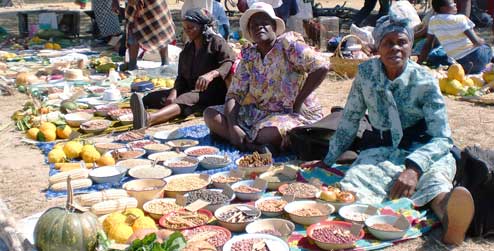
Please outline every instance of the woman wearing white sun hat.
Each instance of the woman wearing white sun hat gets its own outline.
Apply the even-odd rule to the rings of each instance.
[[[267,146],[275,150],[286,147],[288,143],[286,135],[291,128],[319,120],[322,116],[321,107],[316,101],[313,92],[321,83],[326,75],[329,68],[329,63],[312,49],[305,44],[301,35],[293,32],[284,33],[286,24],[276,16],[271,5],[261,2],[256,2],[240,17],[240,26],[244,37],[254,43],[242,50],[242,59],[236,71],[226,97],[225,105],[209,107],[204,112],[205,121],[212,133],[228,140],[241,149],[260,150]]]

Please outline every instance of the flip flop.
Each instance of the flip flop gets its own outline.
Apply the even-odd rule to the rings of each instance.
[[[133,115],[133,129],[139,129],[143,128],[147,126],[147,116],[145,108],[142,99],[142,94],[134,93],[133,93],[130,100],[131,108]]]
[[[443,241],[445,244],[449,244],[458,245],[462,244],[465,238],[465,235],[473,218],[474,212],[474,202],[472,197],[470,193],[466,188],[462,187],[455,187],[450,193],[447,203],[444,218],[444,230]]]

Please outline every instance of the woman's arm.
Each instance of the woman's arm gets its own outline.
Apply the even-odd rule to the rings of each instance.
[[[201,91],[205,91],[210,83],[217,77],[221,77],[223,80],[226,79],[230,71],[236,56],[232,49],[226,42],[223,38],[217,37],[213,37],[211,40],[211,48],[219,65],[216,69],[210,71],[204,74],[199,77],[196,83],[196,89]]]
[[[328,66],[324,65],[309,74],[301,90],[297,96],[294,103],[293,108],[293,109],[295,113],[299,113],[302,106],[305,100],[310,94],[316,90],[323,81],[326,76],[328,71],[329,71]]]
[[[477,36],[476,32],[472,29],[467,29],[469,30],[465,30],[464,33],[471,41],[474,45],[475,46],[480,46],[484,44],[485,44],[485,40]]]

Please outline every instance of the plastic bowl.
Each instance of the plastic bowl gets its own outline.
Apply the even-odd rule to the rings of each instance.
[[[284,211],[288,213],[292,221],[299,224],[305,225],[309,225],[317,223],[327,219],[332,212],[336,211],[332,205],[325,203],[319,203],[315,201],[305,200],[300,201],[294,201],[289,203],[284,207]],[[300,209],[306,209],[308,208],[318,209],[322,214],[318,216],[301,216],[293,213]]]
[[[377,215],[369,217],[365,222],[365,226],[366,224],[367,228],[372,235],[381,240],[391,240],[398,239],[402,238],[410,227],[410,223],[404,228],[400,229],[400,231],[386,231],[377,229],[372,226],[375,224],[388,224],[393,225],[399,217],[400,216],[388,215]]]
[[[259,207],[260,203],[261,203],[268,200],[282,200],[282,197],[278,196],[273,196],[271,197],[266,197],[258,199],[255,203],[255,207],[261,210],[262,214],[267,217],[277,217],[283,214],[284,212],[283,207],[280,211],[276,212],[268,211],[264,211]]]
[[[84,131],[86,133],[92,133],[97,134],[102,132],[109,128],[112,122],[108,120],[92,120],[85,122],[80,125],[80,129]],[[95,123],[101,123],[101,126],[96,128],[85,128]]]
[[[282,236],[275,236],[285,240],[283,241],[287,241],[288,237],[292,234],[295,229],[295,224],[287,220],[281,219],[260,219],[247,225],[245,231],[249,234],[254,234],[259,233],[264,230],[270,230],[274,229],[279,232]]]
[[[84,112],[76,112],[74,113],[66,114],[64,117],[67,124],[72,127],[80,127],[81,124],[90,120],[93,118],[93,114],[91,114]]]
[[[166,141],[182,138],[185,136],[180,130],[169,130],[165,131],[162,131],[156,132],[153,136],[154,139],[158,140],[163,143],[168,142]]]
[[[192,173],[197,169],[199,162],[196,158],[190,157],[179,157],[177,158],[173,158],[163,162],[163,165],[168,168],[171,169],[174,174],[181,174]],[[190,165],[181,167],[173,166],[173,163],[179,162],[180,161],[184,161],[190,163]]]
[[[261,211],[254,207],[255,206],[244,204],[233,204],[225,206],[224,206],[216,210],[214,214],[215,218],[217,219],[219,224],[224,227],[233,232],[241,232],[245,230],[246,226],[250,223],[255,221],[259,219],[261,215]],[[235,223],[229,222],[222,220],[219,216],[226,211],[238,206],[243,206],[248,207],[251,209],[255,210],[257,214],[254,218],[253,220],[239,223]]]
[[[166,183],[165,181],[156,179],[139,179],[137,180],[129,181],[122,186],[127,192],[130,196],[136,198],[138,202],[138,208],[142,208],[143,204],[148,201],[157,198],[163,197],[164,190]]]
[[[141,165],[133,168],[129,170],[129,176],[130,176],[137,179],[162,179],[167,177],[171,175],[172,171],[169,169],[163,166],[159,165],[151,166],[153,165]]]
[[[90,171],[89,175],[92,180],[96,183],[107,183],[118,184],[122,178],[123,177],[124,177],[127,171],[127,168],[123,167],[115,166],[106,166],[102,167],[99,167],[94,169]]]
[[[347,222],[339,221],[323,221],[312,225],[307,228],[307,236],[315,242],[318,247],[324,250],[336,250],[354,248],[356,241],[362,239],[365,233],[363,229],[361,229],[359,235],[355,241],[344,243],[327,242],[321,241],[315,238],[313,234],[316,229],[322,228],[326,228],[331,225],[335,225],[348,230],[351,228],[352,224]]]
[[[221,155],[205,155],[198,157],[199,162],[200,160],[200,165],[206,169],[212,169],[223,168],[227,166],[232,163],[231,159],[227,156],[226,157]],[[207,161],[212,159],[218,159],[215,164],[211,161]]]
[[[262,197],[263,193],[266,191],[266,187],[262,188],[261,191],[253,193],[247,193],[239,192],[235,191],[235,189],[243,185],[253,187],[255,180],[245,180],[241,181],[234,183],[231,187],[235,192],[236,197],[240,200],[247,201],[253,201],[257,200]]]
[[[349,205],[341,207],[338,211],[339,214],[345,221],[359,223],[359,224],[363,224],[367,218],[369,218],[374,215],[363,215],[366,210],[367,210],[368,206],[369,205],[361,204],[351,204],[353,205]]]
[[[151,217],[156,220],[159,220],[162,216],[178,209],[181,209],[182,207],[175,204],[176,199],[170,198],[157,198],[159,199],[154,199],[147,202],[143,204],[143,210]],[[168,211],[164,211],[158,212],[149,208],[156,203],[168,203],[176,205],[176,208],[174,208]]]
[[[239,178],[239,180],[231,182],[225,183],[219,182],[215,182],[214,180],[219,177],[222,176],[226,177],[230,177],[230,172],[228,171],[224,171],[226,172],[221,172],[213,174],[211,177],[212,184],[214,187],[222,189],[226,184],[231,185],[243,179],[241,178]]]
[[[278,251],[289,251],[290,249],[287,243],[281,239],[277,237],[271,235],[263,234],[242,234],[244,235],[239,235],[234,237],[227,242],[226,243],[223,247],[223,251],[231,251],[234,243],[247,239],[261,239],[265,241],[269,241],[270,248],[273,248],[269,250]]]

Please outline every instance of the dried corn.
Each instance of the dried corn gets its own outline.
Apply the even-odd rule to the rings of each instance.
[[[88,178],[89,172],[87,169],[83,169],[79,168],[74,170],[63,172],[58,173],[49,177],[49,183],[50,185],[61,182],[66,182],[67,179],[70,175],[73,180],[81,179],[85,179]]]
[[[80,162],[73,162],[71,163],[55,163],[54,165],[55,169],[59,169],[61,170],[63,168],[71,170],[70,169],[70,168],[73,169],[82,167],[80,166]],[[90,169],[91,168],[93,168],[94,164],[95,163],[85,163],[86,167]]]
[[[102,215],[112,213],[112,212],[124,210],[130,208],[136,208],[138,203],[136,199],[132,197],[125,197],[127,198],[122,198],[114,200],[105,201],[94,204],[91,208],[91,212],[97,215]]]
[[[91,206],[95,204],[103,201],[114,200],[122,198],[128,197],[128,195],[126,191],[122,189],[110,189],[108,190],[101,191],[99,192],[95,192],[78,196],[76,198],[80,205],[85,206]]]
[[[76,180],[72,180],[71,183],[72,187],[75,191],[75,189],[87,188],[91,186],[92,185],[92,181],[89,179],[78,179]],[[67,189],[67,183],[66,181],[62,181],[54,184],[50,186],[50,189],[54,191],[66,191]]]

